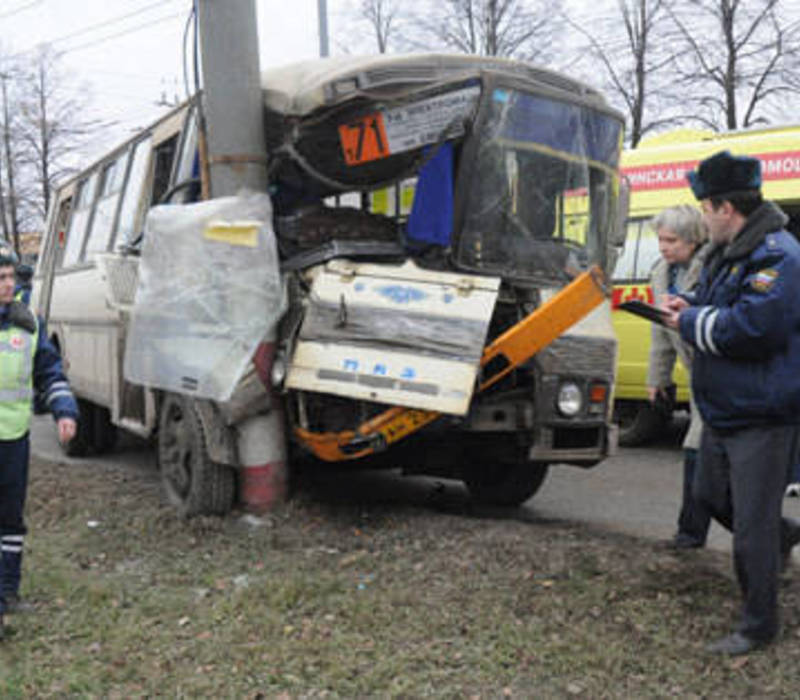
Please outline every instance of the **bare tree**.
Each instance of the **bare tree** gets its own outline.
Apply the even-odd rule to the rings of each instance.
[[[797,1],[788,0],[687,0],[671,6],[669,10],[684,43],[676,54],[679,78],[682,84],[693,93],[689,97],[696,107],[695,119],[710,127],[733,129],[768,123],[780,108],[780,101],[793,100],[797,103],[800,92],[799,82],[791,77],[800,60],[800,23],[796,19]]]
[[[74,171],[75,153],[100,126],[99,122],[88,120],[84,115],[88,99],[86,91],[69,85],[59,66],[58,56],[46,48],[42,48],[37,54],[32,66],[19,76],[20,93],[18,106],[18,135],[35,184],[37,195],[34,202],[35,214],[41,221],[45,218],[49,205],[54,184],[68,174]]]
[[[590,19],[570,16],[568,24],[584,38],[586,45],[578,50],[582,72],[590,71],[590,65],[601,65],[606,78],[602,85],[614,103],[619,101],[624,108],[629,123],[628,136],[631,147],[635,148],[647,133],[675,120],[675,115],[663,107],[670,102],[669,80],[665,70],[673,61],[668,39],[669,17],[664,7],[666,0],[616,0],[614,8]]]
[[[386,53],[393,31],[396,25],[400,4],[395,0],[361,0],[360,7],[360,14],[373,30],[379,53]]]
[[[425,48],[416,41],[410,38],[409,23],[414,14],[414,7],[419,0],[346,0],[338,14],[342,21],[335,32],[337,51],[346,54],[354,52],[374,53],[376,49],[382,54],[392,51],[399,51]]]
[[[3,173],[5,158],[0,154],[0,230],[4,239],[8,240],[9,231],[6,210],[6,189],[4,183],[4,177]]]
[[[426,9],[426,15],[418,14],[414,23],[430,37],[430,41],[464,53],[513,57],[551,63],[554,52],[554,39],[559,33],[561,0],[443,0],[437,10]]]
[[[3,167],[3,187],[0,193],[2,199],[3,235],[4,239],[12,242],[18,254],[20,249],[20,242],[19,238],[20,230],[20,162],[18,150],[18,143],[13,137],[17,132],[14,120],[14,109],[10,103],[13,98],[13,85],[14,73],[6,67],[0,74],[0,98],[3,102],[0,106],[0,128],[2,132],[0,147],[2,154],[1,160]]]

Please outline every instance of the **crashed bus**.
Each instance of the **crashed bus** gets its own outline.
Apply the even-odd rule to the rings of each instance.
[[[118,428],[155,440],[166,494],[185,515],[228,512],[248,487],[246,431],[260,415],[279,421],[288,442],[288,463],[309,459],[323,469],[345,464],[461,479],[477,501],[517,505],[535,494],[553,463],[592,468],[616,449],[611,414],[617,352],[606,283],[624,234],[625,206],[619,166],[624,121],[595,90],[564,75],[521,62],[497,58],[435,55],[330,58],[266,71],[261,76],[268,182],[264,191],[204,201],[204,130],[213,130],[198,99],[191,99],[57,188],[35,277],[34,303],[63,355],[66,371],[80,403],[82,421],[68,454],[102,453],[112,448]]]

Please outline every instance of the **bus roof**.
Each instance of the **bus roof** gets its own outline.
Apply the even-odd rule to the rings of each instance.
[[[386,54],[374,56],[338,56],[290,64],[262,72],[262,87],[267,108],[286,116],[304,116],[323,106],[330,106],[366,93],[371,94],[388,90],[391,95],[405,90],[417,90],[427,85],[477,77],[482,70],[493,70],[513,74],[548,87],[604,103],[601,94],[586,84],[539,66],[508,58],[451,54]]]

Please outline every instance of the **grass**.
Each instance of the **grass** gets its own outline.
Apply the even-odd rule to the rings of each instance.
[[[464,503],[431,502],[430,506],[330,496],[328,487],[302,486],[297,496],[254,528],[239,516],[181,521],[163,501],[155,474],[126,473],[98,463],[69,467],[34,461],[29,495],[29,534],[23,593],[37,606],[34,614],[8,619],[15,634],[0,646],[0,697],[416,697],[797,697],[797,670],[800,666],[800,584],[793,578],[780,590],[784,625],[779,643],[762,652],[734,660],[709,657],[702,651],[706,642],[728,631],[738,612],[738,593],[727,555],[708,551],[678,556],[654,548],[651,541],[589,530],[573,524],[524,520],[514,512],[472,513]]]

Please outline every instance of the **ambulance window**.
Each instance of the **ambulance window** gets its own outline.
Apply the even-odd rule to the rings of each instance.
[[[80,183],[75,208],[71,217],[66,239],[66,245],[63,258],[63,266],[68,267],[78,262],[92,207],[95,197],[99,172],[95,172]]]
[[[642,224],[642,220],[629,220],[627,223],[627,235],[623,249],[618,259],[614,270],[613,277],[613,281],[627,281],[635,279],[636,261],[636,256]]]
[[[394,217],[396,214],[396,206],[397,202],[396,191],[396,186],[393,186],[373,191],[369,193],[370,201],[369,212]]]
[[[639,237],[635,273],[636,279],[644,281],[649,279],[653,267],[660,258],[657,235],[648,222],[642,222],[641,231]]]

